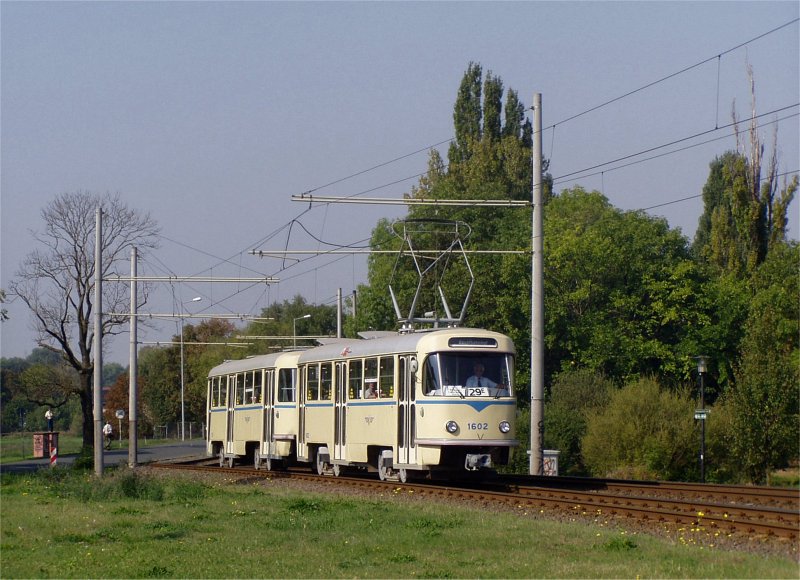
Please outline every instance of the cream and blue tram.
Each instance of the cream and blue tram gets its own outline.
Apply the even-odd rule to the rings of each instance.
[[[338,342],[307,350],[298,356],[298,400],[297,459],[313,463],[318,473],[332,472],[336,475],[349,468],[365,468],[378,471],[380,478],[406,480],[410,475],[445,472],[449,474],[490,468],[508,463],[511,448],[519,444],[514,435],[516,404],[513,385],[515,348],[510,338],[498,333],[470,328],[453,328],[406,334],[388,333],[376,338]],[[484,383],[477,383],[473,375],[476,364],[484,368]]]
[[[207,454],[219,457],[219,464],[232,466],[235,459],[245,457],[253,461],[256,468],[264,466],[268,469],[294,457],[297,434],[297,405],[296,380],[298,351],[257,356],[241,360],[227,361],[211,369],[208,379],[207,408]]]

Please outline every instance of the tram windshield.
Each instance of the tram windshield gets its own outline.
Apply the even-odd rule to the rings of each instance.
[[[505,397],[513,395],[513,356],[509,354],[469,353],[435,353],[427,357],[424,368],[423,383],[423,393],[428,396],[455,397]]]

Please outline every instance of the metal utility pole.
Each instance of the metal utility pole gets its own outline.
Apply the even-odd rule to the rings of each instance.
[[[695,419],[701,421],[701,430],[700,453],[699,458],[701,483],[705,483],[705,422],[709,412],[705,407],[704,380],[704,375],[707,371],[708,367],[708,357],[704,355],[700,355],[696,357],[697,361],[697,368],[699,377],[700,389],[700,409],[695,411]]]
[[[337,338],[343,338],[342,323],[343,316],[342,310],[343,306],[342,301],[342,289],[338,287],[337,292]]]
[[[104,467],[102,409],[102,265],[102,210],[99,206],[96,210],[95,272],[94,303],[94,351],[93,394],[94,444],[94,454],[95,472],[96,476],[102,476]]]
[[[543,359],[544,344],[543,339],[544,333],[543,230],[542,153],[542,93],[535,93],[533,97],[533,139],[532,162],[533,166],[532,223],[532,268],[531,317],[531,422],[530,429],[531,441],[529,474],[536,475],[543,475],[544,380]]]
[[[137,313],[138,309],[137,276],[137,263],[138,259],[136,246],[131,248],[131,304],[130,308],[131,314],[129,322],[130,328],[130,350],[129,373],[129,446],[128,463],[129,467],[135,467],[138,462],[137,402],[138,398],[138,357],[137,324],[138,318]]]

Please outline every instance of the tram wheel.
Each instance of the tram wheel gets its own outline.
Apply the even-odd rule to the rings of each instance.
[[[254,467],[257,471],[261,468],[262,462],[261,454],[260,453],[260,449],[256,449],[254,452]]]
[[[266,456],[263,460],[263,464],[266,471],[272,471],[274,466],[273,464],[273,460],[268,456]]]
[[[409,476],[408,470],[404,468],[399,468],[398,473],[399,479],[401,483],[407,483]]]
[[[315,463],[316,467],[316,473],[319,475],[323,475],[327,466],[320,453],[317,450]]]
[[[332,468],[334,477],[339,477],[341,476],[343,472],[343,468],[338,464],[334,464]]]
[[[391,477],[392,473],[391,468],[387,468],[382,460],[383,456],[383,452],[378,458],[378,473],[380,481],[385,481]]]
[[[220,448],[218,455],[219,461],[219,467],[224,467],[225,465],[225,459],[224,448]]]

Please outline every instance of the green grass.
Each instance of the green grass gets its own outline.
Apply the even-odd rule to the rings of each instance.
[[[787,558],[758,556],[672,542],[593,525],[565,524],[511,514],[459,508],[418,500],[398,489],[381,499],[301,493],[268,482],[204,484],[191,478],[154,478],[124,469],[110,471],[100,480],[91,475],[59,468],[26,475],[1,476],[0,563],[3,578],[188,578],[326,578],[371,578],[660,577],[664,578],[717,577],[798,577],[798,565]]]

